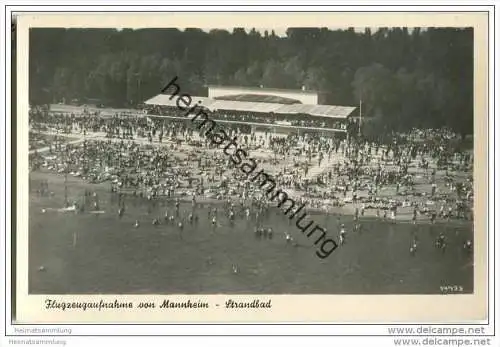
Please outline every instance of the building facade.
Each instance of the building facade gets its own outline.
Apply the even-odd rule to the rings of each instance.
[[[220,86],[208,85],[208,98],[214,98],[235,95],[248,94],[268,96],[274,96],[298,100],[300,103],[310,105],[319,105],[319,93],[315,91],[305,90],[292,90],[284,89],[262,88],[257,88],[229,86]]]

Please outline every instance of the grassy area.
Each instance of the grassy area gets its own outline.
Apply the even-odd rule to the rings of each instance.
[[[127,211],[121,220],[117,214],[118,205],[110,197],[108,184],[89,185],[75,178],[69,177],[69,199],[81,198],[86,187],[99,192],[101,208],[107,212],[101,215],[48,212],[42,214],[42,209],[63,207],[64,193],[63,177],[52,174],[31,173],[32,188],[37,189],[39,179],[49,179],[49,188],[56,194],[51,197],[40,197],[34,192],[30,193],[29,226],[29,294],[72,294],[109,293],[120,294],[159,293],[210,294],[218,293],[317,294],[438,294],[442,285],[461,285],[467,293],[473,292],[473,255],[464,253],[462,243],[473,234],[472,223],[428,224],[391,223],[372,219],[362,219],[362,231],[348,234],[347,242],[324,260],[318,259],[310,239],[300,234],[294,225],[288,223],[281,213],[272,213],[264,225],[274,228],[274,238],[270,240],[258,239],[253,234],[254,224],[238,218],[233,229],[225,217],[219,217],[221,226],[213,231],[207,220],[207,206],[197,209],[200,219],[199,226],[186,224],[182,237],[175,226],[163,224],[156,226],[150,222],[157,216],[163,216],[167,208],[173,213],[172,203],[160,202],[150,210],[144,200],[127,199]],[[353,217],[319,214],[313,217],[317,223],[326,227],[331,234],[337,236],[339,219],[350,230]],[[440,232],[445,232],[449,242],[447,251],[443,253],[434,247],[434,240]],[[408,251],[412,237],[416,234],[420,243],[417,254],[413,257]],[[295,247],[286,244],[283,232],[290,232],[301,246]],[[191,204],[181,204],[181,217],[191,211]],[[233,273],[232,264],[238,264],[239,273]],[[136,219],[141,223],[139,228],[132,227]],[[76,247],[72,246],[75,233],[77,237]],[[39,266],[44,266],[46,271],[39,271]]]

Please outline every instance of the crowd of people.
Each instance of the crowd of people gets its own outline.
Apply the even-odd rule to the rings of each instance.
[[[185,223],[196,223],[200,217],[195,208],[201,201],[218,201],[224,203],[222,209],[211,208],[207,218],[215,229],[220,219],[225,217],[230,222],[238,218],[251,220],[255,225],[255,236],[261,238],[272,238],[273,229],[265,225],[265,219],[274,207],[258,186],[249,182],[239,170],[232,170],[232,163],[225,154],[199,135],[186,121],[168,118],[124,115],[100,116],[98,112],[73,114],[54,114],[46,107],[35,107],[30,110],[30,139],[45,134],[71,134],[84,137],[79,143],[67,144],[62,136],[43,144],[44,150],[32,150],[29,161],[31,170],[46,170],[77,177],[92,183],[108,182],[112,196],[116,197],[120,217],[126,212],[125,198],[142,199],[152,204],[162,199],[175,202],[174,210],[166,210],[163,217],[157,216],[152,220],[152,224],[169,223],[175,225],[181,233]],[[329,213],[351,213],[355,220],[353,232],[359,227],[359,218],[366,215],[396,221],[404,213],[412,223],[473,219],[472,205],[474,197],[472,176],[473,154],[457,145],[456,136],[448,130],[417,130],[404,134],[394,134],[392,143],[387,144],[368,142],[360,138],[321,135],[313,132],[283,135],[268,131],[258,133],[241,124],[228,124],[227,131],[237,136],[243,147],[255,153],[261,165],[274,175],[278,186],[311,208],[319,209]],[[100,210],[99,197],[86,191],[79,200],[66,201],[66,207],[77,211]],[[179,216],[180,200],[190,200],[194,209],[186,216]],[[226,120],[253,121],[261,116],[238,117],[226,115]],[[339,243],[344,244],[347,232],[344,225],[339,225]],[[445,236],[441,234],[436,241],[436,248],[446,248]],[[417,247],[416,240],[411,242],[410,253],[415,254]],[[48,186],[32,188],[45,195]],[[296,245],[292,235],[286,234],[285,241]],[[465,240],[464,248],[471,249],[471,240]],[[85,138],[90,134],[101,134],[101,137]],[[139,227],[141,222],[137,219],[134,227]]]
[[[268,114],[260,112],[237,111],[221,110],[212,110],[214,111],[209,111],[212,119],[237,122],[257,123],[261,123],[264,125],[271,125],[284,124],[292,126],[345,130],[347,125],[337,119],[323,117],[320,119],[315,119],[312,117],[307,115],[283,114]],[[145,108],[150,114],[163,116],[176,117],[187,117],[186,112],[173,107],[149,106]]]

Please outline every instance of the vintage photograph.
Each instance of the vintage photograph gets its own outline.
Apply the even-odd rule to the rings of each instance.
[[[274,27],[70,28],[29,28],[29,256],[28,294],[393,294],[474,294],[474,29],[470,27],[302,27],[283,25]]]

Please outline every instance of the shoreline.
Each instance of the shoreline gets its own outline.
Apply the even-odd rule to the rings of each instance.
[[[309,206],[306,202],[303,210],[312,215],[329,215],[335,217],[339,217],[354,216],[355,207],[352,203],[346,206],[324,208]],[[402,223],[412,224],[412,211],[398,213],[395,220],[391,220],[389,215],[385,218],[376,216],[376,209],[365,209],[365,215],[358,217],[359,221],[373,221],[386,222],[387,224]],[[475,220],[455,219],[446,220],[444,219],[438,219],[433,223],[426,217],[421,217],[417,219],[416,225],[422,224],[451,225],[459,225],[461,226],[469,224],[473,227]],[[107,194],[117,194],[112,192],[105,185],[110,182],[103,182],[94,184],[85,181],[77,177],[71,176],[71,180],[67,183],[70,190],[72,185],[83,187],[95,187],[97,191],[105,192]],[[45,179],[48,177],[56,184],[61,184],[64,180],[64,175],[58,174],[53,172],[39,171],[29,173],[30,176],[35,176],[34,179],[40,178]],[[192,196],[187,194],[176,194],[172,197],[162,196],[157,197],[154,201],[165,201],[174,202],[177,197],[180,203],[191,203]],[[221,205],[227,202],[227,200],[197,195],[196,200],[197,204]],[[269,205],[271,209],[279,209],[273,202]],[[239,202],[239,199],[232,197],[231,201]],[[137,196],[136,199],[147,199]],[[125,193],[126,197],[132,195]]]

